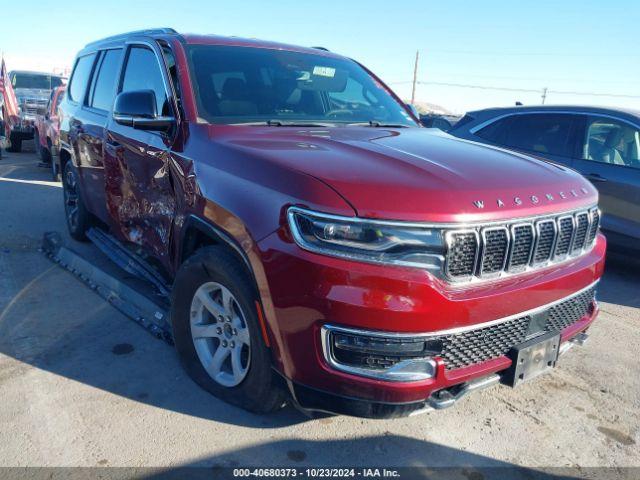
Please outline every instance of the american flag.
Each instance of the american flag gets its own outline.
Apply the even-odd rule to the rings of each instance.
[[[19,119],[18,104],[13,87],[9,78],[4,59],[2,59],[0,69],[0,93],[2,96],[4,101],[2,106],[3,112],[2,116],[4,120],[7,137],[11,128]]]

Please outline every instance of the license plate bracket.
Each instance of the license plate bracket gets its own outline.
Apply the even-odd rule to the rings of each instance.
[[[506,355],[512,360],[512,365],[501,377],[502,383],[514,387],[535,377],[554,367],[558,359],[561,336],[559,332],[548,332],[513,347]]]

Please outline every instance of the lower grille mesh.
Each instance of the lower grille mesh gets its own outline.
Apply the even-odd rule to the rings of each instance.
[[[448,370],[464,367],[499,357],[506,354],[514,346],[524,341],[533,332],[529,332],[530,316],[523,316],[505,322],[478,329],[455,334],[431,337],[443,341],[442,357]],[[595,297],[595,286],[577,295],[553,306],[547,310],[548,316],[545,331],[560,331],[581,319],[589,313]]]

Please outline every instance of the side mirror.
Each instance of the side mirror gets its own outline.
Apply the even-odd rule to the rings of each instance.
[[[136,129],[154,131],[167,131],[174,125],[175,119],[172,117],[165,117],[157,115],[155,93],[151,90],[138,90],[136,91],[122,92],[116,97],[113,116],[114,120],[119,124],[132,127]]]

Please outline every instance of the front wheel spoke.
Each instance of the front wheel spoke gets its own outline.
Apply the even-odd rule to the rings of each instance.
[[[238,340],[241,344],[250,345],[250,338],[248,328],[244,327],[245,328],[238,328],[237,331],[237,336]]]
[[[222,365],[229,355],[229,349],[219,346],[214,355],[211,361],[210,366],[210,370],[214,376],[221,372]]]
[[[234,316],[233,305],[233,297],[228,289],[222,288],[221,292],[222,300],[222,305],[228,317],[229,316]]]
[[[199,300],[209,312],[217,318],[225,313],[222,306],[221,306],[212,299],[208,293],[204,292],[200,292],[196,295]]]
[[[192,327],[192,334],[194,338],[206,338],[219,337],[217,330],[218,327],[214,324],[193,324]]]
[[[242,376],[244,372],[244,368],[241,361],[241,347],[239,346],[232,350],[231,356],[231,360],[232,372],[235,380],[239,380]]]

